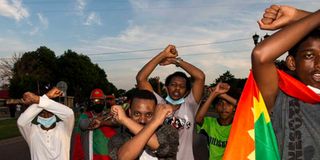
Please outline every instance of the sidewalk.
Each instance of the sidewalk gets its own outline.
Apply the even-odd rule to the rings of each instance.
[[[15,118],[7,117],[0,117],[0,122],[2,120],[13,119]]]
[[[21,136],[17,136],[19,137],[7,138],[9,139],[0,140],[0,146],[3,146],[12,144],[20,142],[23,142],[24,140],[25,139]]]
[[[20,136],[16,137],[3,140],[0,141],[0,147],[1,159],[20,160],[31,160],[30,151],[29,153],[29,148],[25,140]]]

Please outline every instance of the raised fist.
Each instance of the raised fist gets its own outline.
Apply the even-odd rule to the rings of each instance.
[[[274,30],[279,29],[291,23],[295,20],[298,15],[298,10],[295,8],[290,6],[282,5],[271,5],[270,7],[265,9],[263,16],[263,18],[259,21],[258,22],[259,26],[261,29],[270,30]]]
[[[28,105],[33,104],[37,103],[36,104],[40,103],[39,102],[39,98],[40,100],[39,96],[38,96],[31,92],[25,92],[23,95],[23,103]]]
[[[63,92],[56,87],[53,87],[53,88],[46,93],[46,94],[48,97],[48,98],[52,99],[57,97],[62,96]]]

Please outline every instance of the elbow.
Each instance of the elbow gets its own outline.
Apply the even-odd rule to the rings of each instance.
[[[268,62],[269,62],[266,56],[269,54],[267,53],[262,49],[258,47],[255,47],[252,52],[251,57],[253,65],[254,64],[264,64]]]
[[[205,82],[205,76],[204,72],[200,70],[196,77],[195,78],[200,81],[203,82]]]
[[[203,119],[204,118],[200,116],[196,116],[195,120],[197,124],[202,124]]]
[[[20,121],[20,117],[17,121],[17,125],[18,127],[23,125],[21,119]]]
[[[17,121],[17,126],[20,127],[27,125],[26,124],[26,123],[20,116]]]
[[[143,81],[147,79],[144,77],[139,73],[138,73],[136,77],[136,82],[138,83]]]
[[[199,79],[204,82],[205,80],[205,75],[203,71],[202,70],[199,76]]]
[[[74,117],[74,113],[72,109],[67,106],[65,106],[66,108],[66,113],[64,113],[68,116],[66,117]]]

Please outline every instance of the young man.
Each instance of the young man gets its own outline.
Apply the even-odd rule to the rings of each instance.
[[[85,112],[80,115],[76,130],[75,141],[72,159],[76,160],[80,160],[84,159],[87,160],[105,160],[110,159],[108,150],[107,146],[110,138],[116,134],[116,130],[111,127],[116,125],[111,119],[104,121],[106,113],[104,109],[105,109],[105,95],[101,89],[98,88],[91,91],[90,97],[91,105],[88,111]]]
[[[110,154],[113,160],[117,160],[138,159],[146,159],[150,160],[155,159],[163,159],[172,160],[176,159],[176,155],[179,143],[178,131],[170,125],[162,125],[165,118],[172,113],[172,106],[167,104],[157,106],[157,101],[153,93],[147,90],[137,90],[132,96],[129,111],[129,117],[126,116],[125,112],[121,106],[112,106],[112,110],[111,113],[118,122],[128,129],[123,133],[119,133],[115,136],[111,138],[109,145]]]
[[[226,83],[218,83],[214,88],[210,88],[211,92],[208,98],[200,108],[196,116],[196,122],[207,135],[208,136],[209,154],[209,159],[217,160],[222,159],[227,142],[236,106],[237,100],[225,93],[229,92],[230,86]],[[210,117],[205,117],[206,114],[213,101],[216,101],[215,107],[217,112],[219,116],[218,118]]]
[[[51,99],[62,95],[62,93],[58,88],[54,88],[44,95],[40,97],[30,92],[24,93],[23,98],[25,104],[32,104],[22,113],[18,119],[17,123],[20,131],[22,135],[27,142],[29,147],[32,160],[41,160],[48,159],[65,160],[69,159],[70,141],[73,128],[74,124],[74,115],[72,110],[68,107],[62,104],[56,102]]]
[[[156,95],[159,104],[164,104],[168,103],[174,105],[174,116],[180,119],[183,119],[184,125],[179,127],[179,150],[177,155],[177,159],[186,159],[190,160],[194,159],[192,146],[193,142],[193,137],[194,121],[195,115],[198,109],[204,87],[205,77],[204,73],[199,69],[191,64],[185,61],[178,57],[178,53],[174,45],[169,45],[161,52],[149,61],[139,72],[136,77],[137,83],[139,89],[144,89],[148,90],[152,92]],[[149,76],[156,67],[158,65],[171,65],[169,64],[177,65],[175,66],[180,67],[191,75],[191,77],[194,81],[192,86],[189,78],[182,72],[176,72],[170,75],[166,78],[165,85],[167,92],[168,96],[164,99],[153,91],[152,87],[148,80]]]
[[[320,102],[320,33],[318,28],[320,27],[320,11],[310,13],[287,6],[281,6],[273,5],[265,10],[264,16],[259,22],[260,28],[272,30],[282,28],[282,29],[266,39],[256,46],[252,53],[252,70],[255,79],[261,92],[269,112],[272,112],[272,121],[278,142],[281,159],[320,159],[320,116]],[[289,54],[286,59],[287,67],[293,72],[296,79],[280,71],[277,71],[273,61],[289,50]]]

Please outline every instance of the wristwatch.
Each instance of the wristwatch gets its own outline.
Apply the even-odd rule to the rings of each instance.
[[[180,57],[177,57],[175,61],[175,63],[176,67],[180,67],[180,63],[184,60]]]

